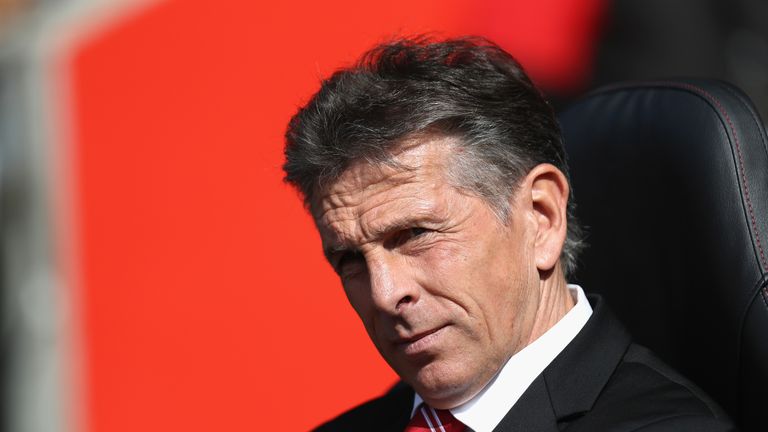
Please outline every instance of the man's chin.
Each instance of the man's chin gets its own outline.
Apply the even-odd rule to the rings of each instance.
[[[421,368],[413,375],[405,379],[414,389],[430,406],[440,409],[448,409],[460,405],[473,397],[471,386],[471,380],[462,373],[457,373],[456,368],[452,368],[438,362],[432,362]]]

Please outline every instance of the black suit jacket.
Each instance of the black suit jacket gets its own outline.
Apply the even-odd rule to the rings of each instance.
[[[598,296],[589,296],[594,313],[577,336],[534,381],[493,431],[525,432],[532,431],[553,432],[566,430],[572,432],[633,431],[653,432],[670,431],[731,431],[736,429],[721,409],[695,386],[666,365],[647,349],[631,342],[630,335]],[[384,396],[366,403],[319,427],[316,431],[393,431],[402,432],[409,420],[414,394],[411,388],[403,384],[398,384]]]

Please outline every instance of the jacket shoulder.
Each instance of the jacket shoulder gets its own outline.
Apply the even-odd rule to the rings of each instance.
[[[574,432],[583,430],[660,432],[665,431],[723,431],[736,430],[727,415],[717,404],[695,385],[663,362],[647,349],[641,346],[632,344],[596,401],[592,409],[582,417],[575,419],[565,430]]]
[[[413,390],[408,386],[402,383],[398,383],[392,389],[382,396],[364,403],[313,429],[317,432],[348,431],[354,430],[379,431],[401,430],[405,428],[413,402]]]

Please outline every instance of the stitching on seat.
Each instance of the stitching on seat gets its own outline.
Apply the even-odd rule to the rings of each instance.
[[[736,149],[742,182],[744,186],[744,193],[756,242],[759,252],[761,263],[764,269],[768,270],[768,265],[766,262],[766,256],[760,238],[752,203],[749,192],[749,185],[744,170],[743,158],[739,138],[734,125],[728,113],[723,107],[718,99],[705,90],[695,86],[685,83],[677,83],[676,85],[692,90],[701,94],[711,101],[725,118],[730,128],[733,135]],[[768,296],[768,288],[766,288],[763,293]]]
[[[713,106],[725,119],[730,129],[734,139],[738,161],[739,174],[744,188],[744,195],[747,205],[747,209],[751,225],[759,255],[758,259],[763,271],[768,273],[768,261],[760,237],[749,191],[749,185],[745,174],[740,142],[733,123],[730,117],[718,99],[705,90],[692,84],[680,82],[659,80],[660,81],[643,81],[632,83],[623,83],[605,87],[594,92],[588,93],[585,97],[592,96],[641,87],[648,87],[657,86],[682,89],[690,91],[709,101]],[[762,298],[767,308],[768,306],[768,285],[762,291]]]
[[[756,115],[756,109],[749,108],[749,102],[744,100],[744,95],[737,94],[734,88],[725,88],[731,95],[738,99],[746,106],[754,124],[759,126],[763,125],[762,121]],[[768,157],[768,145],[765,134],[760,134],[759,138],[762,143],[763,150]]]
[[[678,85],[700,92],[714,103],[718,109],[724,116],[734,136],[735,143],[740,169],[740,173],[745,190],[745,198],[747,203],[751,221],[754,230],[756,241],[760,254],[762,264],[768,271],[768,264],[766,264],[766,256],[761,243],[749,191],[748,181],[744,172],[744,168],[740,142],[733,123],[727,111],[722,106],[719,100],[703,89],[687,84],[682,83]]]
[[[740,141],[734,125],[730,117],[718,99],[704,89],[688,83],[669,81],[642,81],[634,83],[624,83],[606,87],[595,92],[587,94],[586,96],[602,94],[645,86],[661,86],[684,89],[691,91],[703,97],[712,103],[717,110],[725,119],[729,127],[734,138],[739,167],[739,174],[744,186],[744,193],[751,224],[759,254],[759,259],[764,271],[768,271],[768,259],[766,259],[766,254],[761,242],[750,195],[748,182],[744,172],[744,167]],[[768,286],[764,291],[765,295],[768,296]]]
[[[728,113],[723,107],[718,99],[705,90],[695,86],[685,83],[672,83],[698,93],[702,95],[711,101],[725,118],[730,128],[733,135],[739,164],[740,174],[744,188],[744,194],[755,238],[759,253],[761,263],[764,269],[768,271],[768,264],[766,264],[766,257],[765,252],[762,246],[750,196],[748,182],[744,170],[743,159],[739,139],[732,121]],[[768,308],[768,285],[763,290],[763,300]]]
[[[756,110],[749,106],[749,101],[744,99],[744,95],[740,94],[732,87],[725,86],[725,90],[747,107],[749,113],[753,123],[759,127],[762,126],[762,122],[756,115]],[[766,279],[764,274],[762,286],[762,288],[757,291],[763,293],[762,298],[767,309],[768,307],[768,284],[764,283]],[[768,156],[768,145],[765,134],[759,134],[759,138],[765,151],[766,156]]]
[[[765,271],[768,271],[768,260],[760,238],[753,207],[749,191],[749,185],[745,173],[740,141],[733,122],[725,109],[717,98],[705,90],[692,84],[670,81],[652,81],[648,82],[642,82],[632,85],[623,84],[610,88],[604,90],[608,91],[617,90],[622,90],[640,85],[663,85],[669,87],[675,87],[689,90],[709,100],[725,119],[729,127],[734,138],[739,167],[739,174],[744,186],[744,193],[751,224],[759,254],[760,263]],[[765,295],[768,296],[768,286],[764,291]]]

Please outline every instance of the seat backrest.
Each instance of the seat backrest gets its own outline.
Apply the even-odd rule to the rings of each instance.
[[[768,148],[763,124],[748,98],[739,89],[720,81],[688,79],[613,85],[591,93],[560,114],[580,222],[586,227],[588,245],[574,279],[588,291],[601,293],[630,329],[638,342],[649,347],[718,400],[744,430],[768,431]]]

